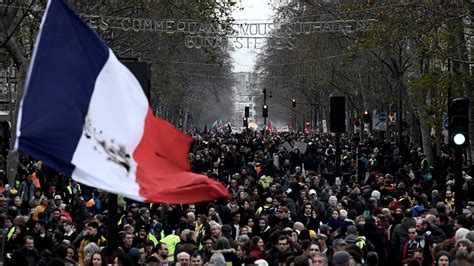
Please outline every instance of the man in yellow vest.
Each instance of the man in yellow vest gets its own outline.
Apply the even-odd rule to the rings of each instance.
[[[165,226],[163,230],[164,236],[161,240],[160,242],[165,243],[168,249],[168,258],[170,262],[173,262],[174,260],[174,254],[176,246],[181,240],[180,237],[174,234],[169,226]]]
[[[77,193],[81,191],[81,189],[80,184],[76,181],[72,179],[71,178],[70,183],[66,188],[65,195],[65,202],[72,205],[74,202],[75,195],[77,195]]]

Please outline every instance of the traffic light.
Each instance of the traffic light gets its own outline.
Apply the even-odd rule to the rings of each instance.
[[[453,147],[465,147],[469,145],[469,100],[465,98],[453,98],[448,101],[448,119],[449,123],[448,126],[449,140],[449,144]]]
[[[292,107],[296,107],[296,100],[294,97],[292,100]]]
[[[363,115],[363,119],[364,123],[370,123],[370,114],[368,110],[365,110]]]
[[[247,117],[244,117],[243,120],[243,127],[248,127],[248,121]]]
[[[264,118],[268,117],[268,107],[266,104],[262,106],[262,115]]]
[[[251,107],[247,106],[245,108],[245,117],[248,118],[250,113],[250,108]]]

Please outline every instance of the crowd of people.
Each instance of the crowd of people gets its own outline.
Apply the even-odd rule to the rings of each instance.
[[[423,265],[474,265],[474,181],[472,177],[473,167],[467,159],[463,165],[463,210],[456,210],[454,186],[453,162],[448,148],[430,160],[416,143],[404,143],[401,147],[393,142],[368,138],[363,141],[345,134],[341,138],[339,160],[333,135],[308,135],[300,133],[266,133],[251,132],[243,134],[208,133],[201,136],[195,135],[189,158],[192,170],[219,181],[227,187],[232,198],[192,204],[137,203],[118,195],[118,221],[112,221],[118,228],[118,249],[108,251],[108,235],[109,199],[106,192],[80,184],[57,172],[42,163],[26,156],[20,158],[18,177],[13,186],[9,185],[3,168],[0,201],[0,209],[4,230],[4,259],[7,265],[275,265]]]

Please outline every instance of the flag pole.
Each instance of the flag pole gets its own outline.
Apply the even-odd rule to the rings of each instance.
[[[117,210],[118,206],[117,195],[109,192],[108,197],[108,205],[107,228],[107,242],[105,252],[106,257],[109,264],[112,263],[113,265],[114,254],[118,247],[118,221]]]

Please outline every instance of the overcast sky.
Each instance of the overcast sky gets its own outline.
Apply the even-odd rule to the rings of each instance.
[[[233,14],[234,18],[236,19],[236,23],[246,22],[248,23],[265,22],[271,18],[272,12],[271,6],[269,4],[272,0],[240,0],[241,4],[244,8],[243,10],[235,10]],[[249,49],[245,48],[239,49],[235,49],[233,54],[234,66],[234,72],[252,71],[254,66],[256,62],[257,54],[260,50]]]

